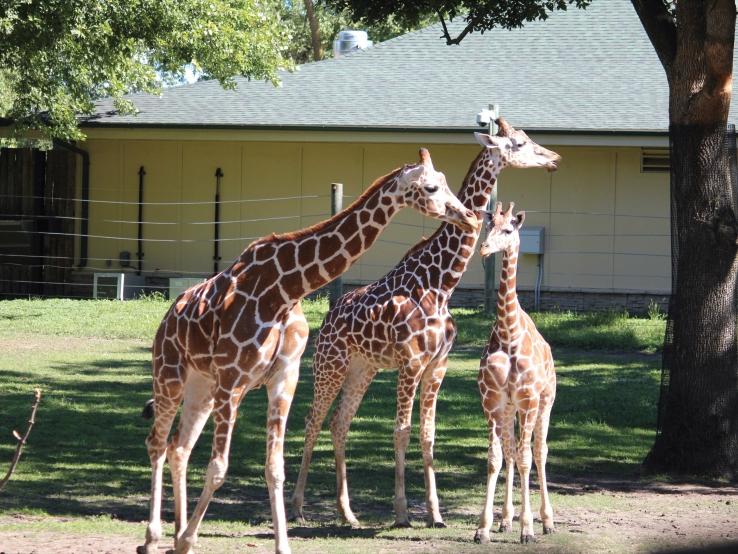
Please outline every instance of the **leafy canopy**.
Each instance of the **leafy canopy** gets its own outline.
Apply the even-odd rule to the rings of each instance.
[[[134,92],[159,93],[164,84],[182,80],[188,63],[207,77],[217,79],[226,87],[233,87],[235,75],[275,81],[277,69],[292,65],[284,53],[289,37],[278,16],[280,0],[1,0],[0,5],[0,116],[14,121],[15,131],[38,129],[44,137],[81,138],[77,125],[77,114],[91,114],[95,100],[105,96],[113,97],[119,110],[130,113],[134,106],[122,98],[124,94]]]
[[[566,10],[570,4],[580,8],[586,8],[593,0],[484,0],[478,1],[458,0],[326,0],[338,10],[348,10],[354,19],[367,21],[371,24],[383,21],[392,16],[396,17],[399,24],[409,28],[413,27],[430,14],[435,14],[444,25],[444,37],[448,44],[459,44],[468,33],[474,31],[481,32],[496,27],[511,28],[520,27],[527,21],[546,19],[549,13],[555,10]],[[445,20],[454,18],[462,13],[467,25],[457,37],[451,37],[446,29]]]

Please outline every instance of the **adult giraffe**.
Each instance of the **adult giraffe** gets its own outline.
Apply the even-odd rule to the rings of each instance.
[[[175,508],[175,553],[189,553],[196,542],[197,530],[215,491],[223,484],[227,469],[229,446],[239,404],[247,391],[265,385],[268,393],[266,480],[268,484],[277,552],[289,553],[283,498],[284,467],[283,446],[286,420],[298,377],[299,363],[307,341],[308,327],[298,301],[346,271],[357,258],[373,244],[382,229],[401,208],[409,205],[422,213],[471,230],[480,225],[475,214],[465,208],[449,190],[444,175],[434,170],[428,150],[420,149],[420,164],[407,165],[375,181],[352,205],[330,219],[298,232],[269,236],[251,243],[229,268],[180,295],[164,317],[153,344],[153,404],[155,420],[146,442],[152,465],[151,509],[145,544],[137,549],[139,553],[153,554],[162,535],[160,517],[164,457],[166,453],[172,472]],[[202,494],[188,522],[186,515],[186,471],[189,455],[212,411],[215,424],[212,451]],[[177,431],[167,447],[167,437],[181,401],[185,400]]]
[[[346,473],[345,444],[350,423],[369,385],[380,368],[398,368],[397,407],[394,437],[395,453],[395,526],[409,526],[404,480],[405,455],[410,433],[412,407],[417,387],[421,383],[420,436],[423,458],[429,526],[443,526],[437,496],[432,462],[435,430],[435,410],[437,394],[447,368],[447,357],[456,334],[456,328],[448,308],[448,302],[470,260],[481,229],[462,229],[445,223],[432,236],[413,247],[398,265],[380,280],[344,295],[326,316],[317,338],[314,362],[314,400],[306,418],[305,444],[301,468],[292,501],[294,516],[303,519],[304,493],[312,452],[326,414],[338,393],[342,393],[330,423],[336,464],[338,512],[346,523],[359,525],[350,507]],[[475,133],[476,139],[484,148],[472,163],[459,193],[460,200],[481,218],[499,173],[506,166],[523,168],[534,167],[556,168],[561,156],[536,144],[522,131],[514,129],[500,117],[498,136]]]

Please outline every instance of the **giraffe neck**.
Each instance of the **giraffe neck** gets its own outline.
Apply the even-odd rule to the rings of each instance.
[[[253,285],[253,293],[258,295],[260,290],[270,290],[276,282],[282,289],[281,296],[286,303],[293,303],[322,287],[345,272],[376,240],[381,231],[387,226],[392,218],[407,203],[399,191],[397,180],[401,170],[396,171],[377,180],[356,200],[348,207],[329,219],[313,226],[296,232],[269,236],[254,243],[240,256],[245,270],[253,264],[260,279],[260,283]],[[233,273],[238,274],[238,267],[233,267]]]
[[[503,251],[502,269],[497,298],[497,326],[504,331],[500,336],[507,339],[509,343],[515,342],[522,333],[522,323],[520,319],[520,309],[516,288],[517,265],[519,253],[519,245]]]
[[[477,231],[465,231],[454,225],[446,223],[440,226],[439,230],[427,241],[425,248],[434,253],[441,252],[439,271],[437,280],[433,272],[429,272],[429,286],[451,294],[459,283],[473,254],[482,226],[481,222],[482,218],[481,211],[487,208],[491,194],[495,187],[497,176],[504,166],[504,162],[496,152],[484,149],[471,165],[457,197],[465,207],[476,212],[480,223]]]

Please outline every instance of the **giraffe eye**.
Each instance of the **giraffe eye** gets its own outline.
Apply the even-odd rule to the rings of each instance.
[[[431,194],[437,192],[439,188],[437,185],[432,185],[430,186],[426,186],[425,188],[426,192],[430,193]]]
[[[506,234],[510,234],[512,233],[512,229],[505,229],[502,231]]]

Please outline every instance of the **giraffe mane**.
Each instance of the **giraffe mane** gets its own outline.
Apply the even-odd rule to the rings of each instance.
[[[289,241],[298,239],[320,232],[324,230],[333,223],[336,216],[332,216],[309,227],[290,232],[272,235],[270,240]],[[347,207],[338,213],[355,210],[357,205],[361,204],[367,200],[367,198],[373,194],[387,183],[398,175],[402,167],[395,169],[389,173],[376,179],[370,186]],[[407,164],[410,165],[418,165],[416,164]]]

